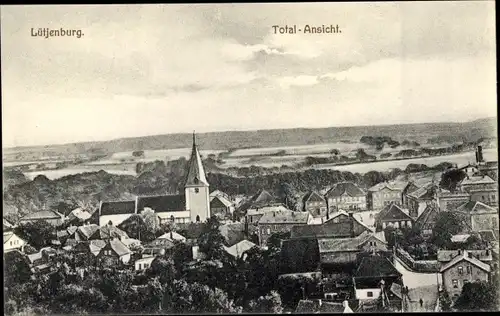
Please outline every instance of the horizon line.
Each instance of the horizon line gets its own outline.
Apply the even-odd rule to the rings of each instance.
[[[299,129],[306,130],[324,129],[333,128],[352,128],[365,127],[388,126],[411,125],[434,124],[463,124],[485,119],[494,119],[497,117],[491,116],[486,117],[482,117],[470,120],[462,121],[444,121],[428,122],[406,123],[367,125],[354,125],[332,126],[304,127],[290,127],[280,128],[258,129],[242,129],[238,130],[234,129],[220,130],[221,131],[214,130],[195,134],[199,135],[217,133],[246,132],[257,132],[283,130],[295,130]],[[86,140],[61,143],[46,143],[35,145],[26,145],[6,147],[2,147],[2,149],[17,149],[41,147],[54,146],[65,146],[79,144],[84,144],[106,142],[110,142],[120,140],[128,140],[138,138],[173,135],[192,135],[194,132],[170,132],[172,133],[150,134],[146,135],[130,136],[99,140]],[[2,142],[3,144],[3,137]]]

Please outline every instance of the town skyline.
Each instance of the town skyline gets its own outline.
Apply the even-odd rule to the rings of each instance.
[[[274,129],[358,126],[404,124],[470,121],[486,117],[496,117],[496,58],[493,2],[435,2],[431,3],[368,3],[201,5],[54,6],[20,6],[2,7],[2,35],[3,147],[53,145],[155,135],[200,132],[244,131]],[[343,33],[329,34],[274,34],[273,25],[339,25]],[[82,30],[82,37],[51,38],[32,37],[32,28]],[[458,28],[466,20],[467,27]]]

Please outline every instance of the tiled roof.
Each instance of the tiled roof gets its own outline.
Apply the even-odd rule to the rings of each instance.
[[[437,255],[437,260],[440,262],[448,262],[457,257],[461,255],[462,250],[438,250]],[[464,250],[468,253],[482,261],[491,261],[492,259],[492,255],[491,251],[485,250]]]
[[[151,265],[151,264],[156,258],[156,256],[151,256],[149,257],[141,258],[135,261],[136,264],[141,264],[146,263],[150,265]]]
[[[497,240],[497,238],[494,231],[492,230],[484,230],[478,232],[481,237],[481,239],[488,242],[492,242]],[[498,232],[497,233],[498,235]]]
[[[449,261],[448,263],[441,267],[440,271],[441,273],[447,270],[456,264],[460,262],[465,260],[485,271],[490,273],[490,266],[487,264],[477,259],[473,256],[469,257],[468,251],[464,251],[461,255],[456,256],[453,260]]]
[[[339,221],[335,222],[332,218],[322,224],[312,225],[305,225],[293,226],[291,229],[291,238],[318,238],[349,237],[352,235],[356,236],[365,231],[372,231],[371,229],[354,218],[344,214],[338,214]],[[354,227],[354,231],[352,231],[352,227]]]
[[[118,239],[112,239],[108,241],[110,247],[117,255],[122,256],[131,253],[130,249],[120,240]]]
[[[243,240],[230,247],[224,247],[225,251],[232,256],[237,258],[241,256],[244,252],[256,246],[257,245],[247,240]]]
[[[89,251],[96,255],[97,255],[100,250],[106,246],[106,242],[102,240],[90,240],[88,243]]]
[[[99,230],[99,226],[95,224],[93,224],[89,225],[79,226],[77,230],[84,238],[88,239],[95,233]]]
[[[358,236],[351,238],[330,238],[318,239],[318,245],[320,253],[342,251],[359,251],[359,247],[372,238],[375,238],[384,243],[386,241],[381,240],[376,236],[372,233],[366,232],[366,231]]]
[[[462,212],[473,215],[474,214],[483,214],[498,213],[498,211],[494,208],[483,203],[478,201],[468,201],[457,208],[456,211],[461,212]]]
[[[427,223],[435,219],[435,215],[436,216],[438,212],[437,208],[429,205],[426,205],[426,206],[423,212],[422,213],[418,213],[420,214],[417,219],[417,222],[422,225]]]
[[[163,238],[158,238],[144,245],[145,248],[163,248],[168,249],[174,247],[175,245],[173,241],[169,239]]]
[[[100,206],[100,215],[107,215],[130,214],[134,214],[135,212],[135,200],[131,200],[133,201],[118,201],[106,202],[102,202]]]
[[[137,239],[131,238],[124,238],[120,240],[122,241],[122,242],[125,246],[129,247],[133,245],[140,245],[141,243],[141,241]]]
[[[404,212],[402,208],[397,205],[397,204],[392,203],[388,206],[387,210],[383,210],[383,215],[382,213],[378,220],[385,221],[390,221],[409,220],[414,220],[405,212]]]
[[[410,196],[417,199],[429,199],[433,198],[434,184],[431,182],[432,183],[428,183],[419,188],[408,194]]]
[[[185,195],[160,195],[158,196],[144,196],[138,197],[137,204],[137,210],[140,211],[147,207],[152,209],[158,213],[162,212],[185,211]]]
[[[168,232],[158,237],[157,239],[168,239],[172,241],[175,240],[182,241],[186,241],[186,238],[178,233],[171,231],[173,232]]]
[[[486,175],[482,176],[472,176],[464,178],[460,183],[460,185],[466,185],[485,184],[495,184],[496,182],[488,176]]]
[[[369,188],[368,191],[375,192],[377,192],[385,188],[387,188],[390,190],[397,191],[401,191],[406,187],[407,183],[405,182],[397,181],[393,181],[395,182],[382,182],[375,185]]]
[[[275,223],[280,224],[294,224],[292,223],[301,224],[307,224],[308,220],[311,214],[307,212],[297,212],[289,210],[282,210],[280,211],[274,211],[268,212],[263,215],[259,221],[259,225],[262,224],[271,224]]]
[[[336,184],[327,192],[325,196],[328,197],[339,197],[343,195],[345,193],[352,197],[358,197],[365,196],[365,192],[361,189],[355,184],[351,182],[341,182]]]
[[[220,230],[222,236],[224,237],[226,245],[230,247],[231,246],[245,239],[245,224],[243,223],[228,223],[219,226],[219,232]]]
[[[363,258],[355,274],[355,277],[374,277],[397,276],[401,276],[401,274],[387,258],[377,255],[373,255],[371,256],[363,257]]]
[[[303,198],[303,202],[304,204],[309,201],[321,202],[325,202],[325,198],[315,191],[309,191]]]
[[[101,227],[90,237],[93,239],[106,239],[121,238],[123,237],[128,238],[128,234],[123,231],[115,226],[111,225],[106,225]]]
[[[277,212],[285,210],[284,211],[290,210],[284,206],[280,204],[280,205],[271,206],[267,206],[259,208],[252,209],[248,209],[246,215],[250,216],[255,215],[262,215],[268,212],[273,212],[273,211]]]
[[[219,205],[221,205],[225,207],[230,207],[234,204],[232,202],[228,200],[223,196],[215,196],[210,199],[210,204],[215,203],[213,204],[219,203]]]
[[[92,215],[88,212],[80,208],[78,208],[71,211],[71,212],[68,216],[68,217],[70,220],[77,219],[83,221],[88,220]]]
[[[21,221],[28,220],[34,220],[53,219],[60,219],[64,216],[56,211],[50,210],[43,210],[45,211],[41,211],[33,213],[28,214],[21,218]]]
[[[240,211],[246,211],[247,209],[254,208],[260,208],[266,206],[272,205],[277,203],[277,201],[275,197],[265,190],[261,190],[253,196],[248,200],[242,203],[240,207],[239,208]]]
[[[467,241],[471,235],[469,234],[456,234],[458,235],[453,235],[451,238],[451,242],[458,243],[463,243]]]

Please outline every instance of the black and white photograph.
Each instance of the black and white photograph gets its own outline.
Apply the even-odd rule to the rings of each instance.
[[[482,312],[500,310],[496,28],[495,1],[391,1],[351,2],[26,5],[1,5],[1,90],[2,116],[4,316],[54,315],[253,314]]]

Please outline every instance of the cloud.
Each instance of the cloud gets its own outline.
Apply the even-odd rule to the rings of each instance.
[[[283,88],[287,88],[291,86],[309,86],[314,85],[318,83],[318,78],[315,76],[300,75],[294,77],[288,76],[277,79],[278,84],[282,86]]]

